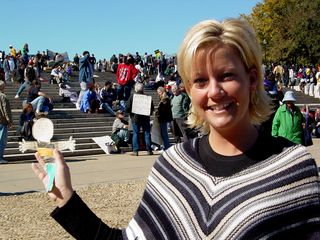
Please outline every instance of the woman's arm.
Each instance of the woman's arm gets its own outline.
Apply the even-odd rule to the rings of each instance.
[[[55,202],[58,207],[50,215],[70,234],[77,239],[113,239],[118,240],[122,239],[122,231],[118,229],[112,229],[105,224],[95,215],[75,192],[72,187],[69,168],[60,152],[55,149],[54,154],[56,168],[54,186],[52,190],[48,194],[51,199]],[[46,172],[42,170],[45,169],[45,163],[38,153],[35,154],[38,163],[32,163],[32,168],[34,172],[43,183],[46,186],[48,179]]]

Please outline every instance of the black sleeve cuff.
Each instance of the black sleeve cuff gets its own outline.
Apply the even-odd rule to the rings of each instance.
[[[72,196],[68,202],[61,208],[58,207],[49,215],[53,218],[70,234],[76,239],[110,239],[118,240],[122,239],[122,231],[119,229],[114,229],[109,227],[98,218],[89,208],[75,192],[74,192]]]

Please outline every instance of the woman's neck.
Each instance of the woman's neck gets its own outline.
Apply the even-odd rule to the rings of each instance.
[[[258,134],[258,130],[251,124],[245,127],[243,126],[232,131],[228,130],[228,134],[222,131],[216,131],[212,128],[209,135],[209,142],[212,149],[219,154],[227,156],[232,156],[241,154],[245,152],[251,148],[256,141]]]

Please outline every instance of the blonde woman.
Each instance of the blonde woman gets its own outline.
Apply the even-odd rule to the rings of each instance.
[[[190,126],[200,129],[205,136],[196,138],[169,148],[156,161],[152,169],[140,204],[128,227],[122,230],[109,228],[97,217],[92,213],[78,195],[72,189],[69,170],[61,154],[55,150],[57,169],[54,191],[49,193],[59,207],[51,214],[68,232],[78,239],[255,239],[304,239],[320,237],[319,179],[317,166],[311,156],[303,146],[260,132],[257,126],[268,118],[270,111],[269,100],[263,88],[260,47],[254,32],[246,21],[235,19],[220,22],[213,20],[203,21],[191,28],[185,37],[178,54],[178,68],[192,103],[189,120]],[[33,170],[45,184],[47,175],[42,174],[35,165]],[[44,163],[37,153],[37,161]]]

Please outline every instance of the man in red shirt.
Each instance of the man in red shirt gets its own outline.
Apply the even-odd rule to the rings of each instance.
[[[134,79],[137,74],[137,70],[134,65],[134,59],[132,55],[128,54],[127,56],[123,56],[122,61],[117,68],[116,77],[118,85],[117,92],[117,98],[120,102],[120,107],[122,111],[125,111],[125,104],[128,99],[129,99],[132,87],[134,84]]]

